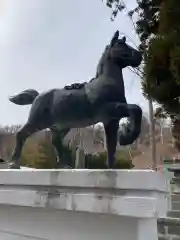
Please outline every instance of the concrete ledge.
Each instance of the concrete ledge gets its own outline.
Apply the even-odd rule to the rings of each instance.
[[[134,171],[120,170],[116,171],[112,170],[1,170],[0,175],[0,205],[5,205],[29,207],[36,207],[61,210],[78,211],[109,214],[124,216],[152,218],[165,217],[167,208],[166,187],[166,181],[162,174],[152,171]]]
[[[167,191],[167,183],[164,177],[163,173],[159,173],[149,170],[92,170],[82,169],[84,170],[40,170],[36,169],[32,170],[18,170],[0,169],[0,186],[5,185],[36,186],[54,186],[67,187],[90,188],[100,188],[123,189],[130,189],[150,191]]]
[[[141,197],[137,197],[107,196],[98,196],[95,194],[75,194],[61,193],[55,196],[51,196],[48,192],[40,193],[36,191],[23,191],[9,190],[1,192],[0,190],[0,204],[6,205],[19,206],[48,208],[60,210],[81,211],[96,213],[112,214],[124,216],[153,218],[157,216],[156,205],[156,198]]]

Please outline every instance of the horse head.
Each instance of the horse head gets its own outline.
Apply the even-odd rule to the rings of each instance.
[[[135,49],[126,43],[126,37],[121,37],[123,38],[119,39],[119,31],[116,31],[111,40],[107,50],[106,49],[108,58],[116,63],[119,67],[124,68],[128,66],[134,67],[138,67],[141,63],[142,59],[142,54],[139,50]]]
[[[107,45],[103,53],[97,66],[96,77],[96,78],[102,74],[104,69],[105,63],[110,61],[114,63],[119,67],[122,69],[128,66],[134,67],[138,67],[141,63],[142,59],[142,55],[140,51],[136,49],[133,48],[126,43],[126,37],[121,37],[123,38],[119,39],[119,31],[116,31],[113,36],[111,40],[109,45]]]

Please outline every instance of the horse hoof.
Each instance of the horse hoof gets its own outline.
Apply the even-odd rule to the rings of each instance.
[[[10,169],[20,169],[20,165],[16,163],[10,163],[8,167]]]
[[[120,146],[125,146],[133,144],[133,143],[137,138],[137,134],[136,136],[133,132],[127,133],[125,133],[125,134],[121,132],[119,132],[118,135],[118,139]]]

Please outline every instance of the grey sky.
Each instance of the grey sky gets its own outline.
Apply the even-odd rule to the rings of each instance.
[[[110,14],[110,10],[104,6],[101,0],[93,0],[89,1],[81,0],[68,0],[64,1],[56,0],[5,0],[1,0],[4,4],[0,8],[0,77],[1,81],[0,98],[0,103],[1,113],[0,124],[13,124],[26,122],[30,106],[16,106],[8,101],[8,96],[19,92],[28,88],[34,88],[41,91],[56,87],[60,88],[67,84],[74,82],[82,82],[87,81],[94,76],[97,63],[104,48],[108,43],[114,32],[118,29],[130,37],[134,42],[138,42],[130,20],[125,15],[120,14],[114,23],[109,20]],[[147,104],[141,93],[139,79],[127,69],[123,71],[126,88],[126,94],[127,98],[130,103],[139,103],[147,112]],[[135,0],[129,0],[127,3],[129,7],[135,5]]]

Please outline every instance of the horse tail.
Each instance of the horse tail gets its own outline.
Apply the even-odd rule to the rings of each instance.
[[[14,103],[18,105],[27,105],[32,104],[35,99],[39,94],[36,90],[32,89],[28,89],[24,91],[23,91],[20,93],[13,96],[10,96],[9,99],[12,103]]]
[[[120,145],[129,145],[133,143],[139,136],[141,132],[142,113],[142,110],[138,105],[134,104],[127,104],[128,112],[129,112],[128,123],[121,128],[119,129],[118,134],[118,140]]]

